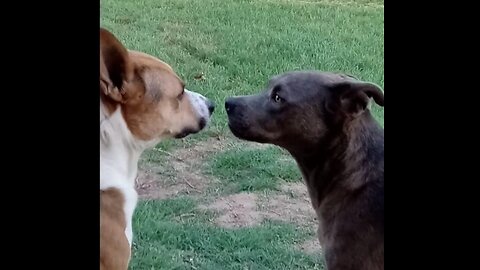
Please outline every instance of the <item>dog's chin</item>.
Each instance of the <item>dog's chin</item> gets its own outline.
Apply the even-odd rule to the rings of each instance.
[[[178,133],[173,137],[176,139],[182,139],[186,137],[191,134],[197,133],[198,131],[189,130],[185,130]]]
[[[174,138],[177,139],[181,139],[193,134],[199,133],[201,131],[206,127],[208,120],[204,118],[199,119],[198,128],[193,128],[189,127],[185,128],[180,132],[174,135]]]
[[[230,130],[234,136],[240,139],[253,142],[262,143],[269,143],[269,141],[265,138],[264,137],[257,134],[251,133],[248,127],[240,126],[236,125],[229,121],[228,125]]]

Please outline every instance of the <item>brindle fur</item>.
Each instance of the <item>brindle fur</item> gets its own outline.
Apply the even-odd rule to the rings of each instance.
[[[282,74],[271,79],[265,91],[256,95],[229,98],[225,104],[232,133],[241,139],[263,143],[275,144],[289,151],[296,161],[302,173],[319,220],[318,238],[323,247],[328,270],[377,270],[384,269],[384,129],[375,121],[368,108],[369,101],[372,97],[378,105],[384,106],[384,94],[376,84],[360,81],[351,76],[326,72],[301,71]]]

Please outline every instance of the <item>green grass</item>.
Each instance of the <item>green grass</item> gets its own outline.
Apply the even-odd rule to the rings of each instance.
[[[205,221],[211,214],[195,210],[193,201],[183,198],[153,202],[149,201],[140,203],[134,222],[136,233],[131,269],[223,269],[227,270],[260,269],[323,269],[323,263],[321,258],[309,256],[293,249],[293,245],[310,237],[309,232],[296,230],[292,225],[279,223],[267,222],[255,227],[238,229],[220,229],[206,223]],[[191,215],[183,220],[181,216]]]
[[[372,81],[383,87],[384,80],[383,61],[384,57],[383,42],[383,29],[384,15],[383,8],[358,5],[336,5],[330,1],[312,1],[320,4],[304,4],[300,1],[264,0],[241,1],[227,0],[172,0],[168,1],[146,0],[126,0],[120,1],[102,0],[101,25],[111,30],[130,48],[150,53],[170,63],[190,88],[208,96],[222,109],[225,97],[259,92],[265,85],[267,80],[273,75],[291,70],[312,69],[347,72],[355,75],[364,80]],[[226,131],[226,116],[224,110],[216,111],[211,130]],[[375,116],[383,123],[383,111],[374,106]],[[203,72],[206,80],[195,81],[194,76]]]
[[[265,149],[237,148],[228,150],[213,157],[210,165],[211,173],[217,177],[221,182],[221,188],[229,193],[235,193],[243,191],[260,191],[268,189],[273,190],[277,188],[280,183],[299,181],[301,176],[294,161],[285,153],[276,147],[269,147]]]
[[[134,227],[135,243],[131,269],[322,269],[320,259],[297,251],[294,245],[310,236],[312,228],[267,222],[252,228],[226,229],[217,227],[212,223],[213,214],[196,210],[199,201],[209,201],[215,196],[243,191],[256,192],[276,190],[282,183],[296,181],[301,177],[292,159],[275,147],[262,148],[244,147],[250,144],[232,140],[228,129],[223,103],[228,96],[257,93],[261,91],[271,76],[291,70],[317,70],[346,72],[384,87],[384,0],[138,0],[101,0],[101,25],[109,29],[129,48],[149,53],[169,63],[184,80],[188,88],[203,94],[218,104],[211,125],[203,132],[185,139],[164,141],[157,148],[174,153],[177,148],[190,146],[203,142],[210,137],[225,136],[238,145],[206,157],[205,175],[218,178],[220,193],[206,192],[203,198],[182,197],[172,200],[141,202],[135,213]],[[173,157],[162,152],[148,150],[142,161],[160,166]],[[384,109],[374,105],[372,109],[374,116],[384,125]],[[204,73],[204,80],[194,80],[195,75]],[[167,169],[162,177],[172,177],[171,170]]]

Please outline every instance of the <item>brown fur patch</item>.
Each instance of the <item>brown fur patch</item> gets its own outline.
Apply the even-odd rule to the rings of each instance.
[[[140,52],[130,51],[129,54],[130,60],[135,68],[135,78],[129,83],[125,85],[127,101],[122,106],[122,112],[129,128],[134,135],[138,138],[147,141],[163,136],[172,136],[186,128],[194,129],[198,129],[198,120],[196,115],[188,98],[183,95],[184,91],[184,83],[175,73],[169,65],[153,57]]]
[[[112,188],[105,190],[100,190],[100,270],[121,269],[127,269],[130,256],[130,247],[125,234],[126,222],[123,206],[124,206],[124,195],[117,189]]]
[[[148,141],[155,139],[175,136],[185,130],[198,130],[200,120],[196,114],[188,97],[184,95],[184,83],[169,65],[154,57],[141,52],[129,51],[108,31],[101,29],[100,34],[101,41],[100,64],[100,97],[109,115],[120,107],[127,125],[134,136],[141,140]]]

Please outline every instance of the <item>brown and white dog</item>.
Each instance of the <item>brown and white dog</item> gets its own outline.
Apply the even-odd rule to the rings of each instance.
[[[201,95],[185,89],[185,85],[169,65],[154,57],[140,52],[127,50],[114,35],[104,29],[100,29],[100,269],[106,270],[117,269],[127,269],[131,255],[132,235],[132,217],[137,201],[137,194],[134,186],[137,172],[139,158],[144,150],[155,145],[163,139],[170,138],[181,138],[200,131],[206,126],[214,109],[214,104]]]

